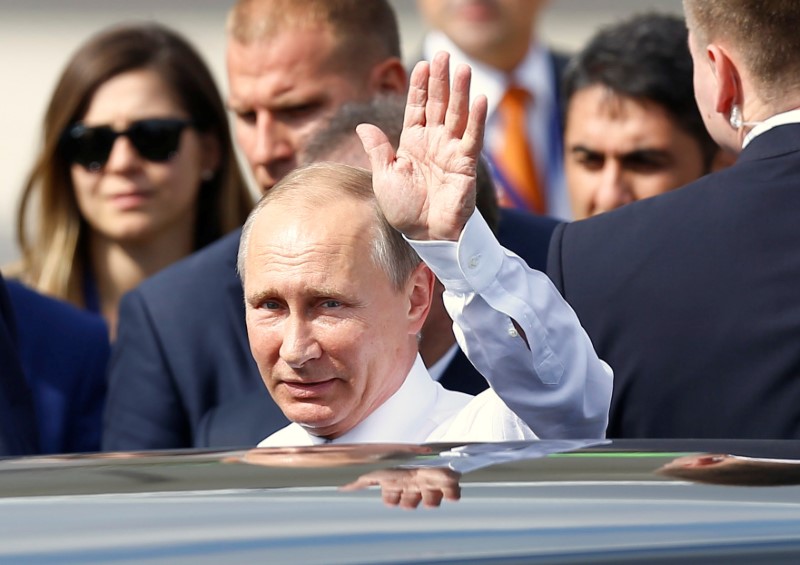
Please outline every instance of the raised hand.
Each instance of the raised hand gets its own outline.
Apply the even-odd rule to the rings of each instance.
[[[430,64],[419,62],[412,72],[401,137],[396,154],[388,139],[378,127],[368,124],[358,125],[357,132],[370,159],[373,175],[373,186],[379,205],[390,224],[412,240],[457,240],[475,205],[477,163],[482,146],[487,107],[486,98],[480,95],[469,108],[470,67],[460,64],[455,71],[451,90],[449,72],[449,54],[440,51]]]

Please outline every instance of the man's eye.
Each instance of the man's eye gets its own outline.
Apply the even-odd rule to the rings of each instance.
[[[623,162],[623,166],[629,170],[642,174],[652,174],[659,173],[668,168],[671,162],[669,155],[665,152],[652,150],[653,151],[643,151],[631,153],[624,158]]]
[[[665,169],[665,165],[662,161],[643,158],[641,159],[630,159],[626,161],[625,165],[629,170],[637,172],[641,174],[649,174],[658,173]]]
[[[316,103],[308,103],[284,109],[284,115],[289,119],[296,120],[308,117],[316,113],[320,109],[320,104]]]
[[[270,310],[276,310],[280,308],[280,304],[278,302],[272,301],[266,301],[261,304],[261,308],[263,309]]]
[[[577,162],[585,168],[593,170],[598,170],[602,168],[604,163],[604,158],[600,156],[596,155],[589,155],[585,154],[577,157]]]
[[[237,111],[236,116],[239,121],[250,124],[255,123],[256,119],[256,112],[252,111]]]
[[[337,308],[342,306],[342,302],[335,300],[330,299],[332,300],[326,300],[321,303],[322,307],[327,308]]]

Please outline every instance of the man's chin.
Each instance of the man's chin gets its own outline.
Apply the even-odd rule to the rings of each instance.
[[[318,405],[311,402],[294,402],[289,406],[281,406],[284,413],[289,420],[299,425],[314,435],[328,435],[334,431],[341,418],[335,413],[327,407]]]

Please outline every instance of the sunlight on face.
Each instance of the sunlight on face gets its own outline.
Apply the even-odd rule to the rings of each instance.
[[[358,78],[355,73],[344,73],[340,65],[331,64],[336,43],[331,34],[323,30],[291,30],[276,37],[246,45],[230,40],[228,45],[227,62],[230,93],[229,106],[234,113],[236,138],[262,191],[266,191],[298,165],[298,153],[314,131],[326,123],[327,119],[345,102],[367,100],[372,94],[368,86],[368,76]]]
[[[277,201],[267,205],[253,227],[246,260],[245,294],[247,326],[252,352],[267,388],[287,417],[322,436],[336,437],[348,431],[392,395],[402,383],[414,358],[416,343],[408,315],[409,302],[406,293],[395,290],[388,277],[372,260],[371,247],[375,220],[374,209],[369,204],[344,197],[333,203],[323,204],[312,210]]]

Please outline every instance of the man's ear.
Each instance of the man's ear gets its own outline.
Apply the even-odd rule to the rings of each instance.
[[[431,306],[434,289],[435,277],[430,269],[425,264],[421,262],[412,273],[406,286],[406,292],[408,299],[408,308],[409,334],[417,335],[420,332],[430,310]]]
[[[402,96],[406,94],[408,86],[408,74],[400,59],[396,57],[391,57],[376,64],[370,72],[369,87],[372,92],[376,94],[398,94]]]
[[[715,104],[715,111],[726,116],[730,116],[733,105],[742,103],[742,94],[740,74],[735,61],[724,47],[716,44],[709,44],[706,49],[708,58],[713,68],[716,81]]]

